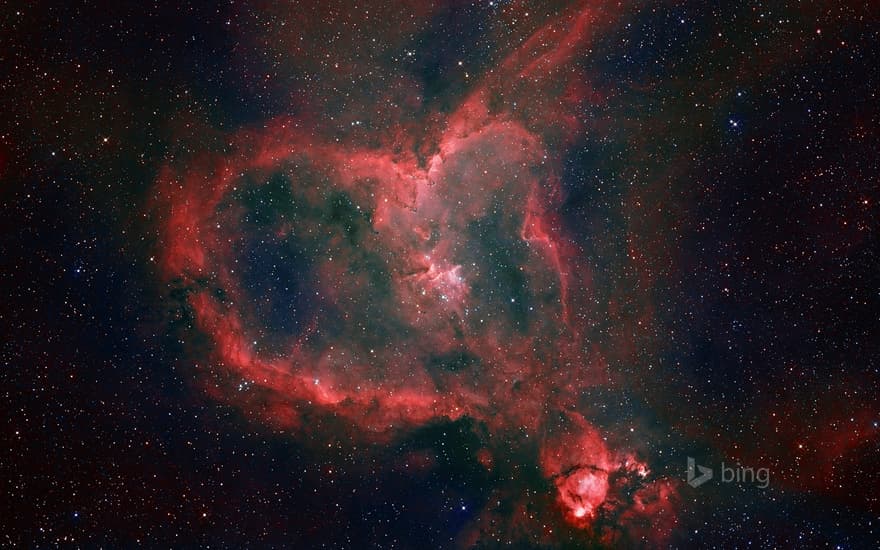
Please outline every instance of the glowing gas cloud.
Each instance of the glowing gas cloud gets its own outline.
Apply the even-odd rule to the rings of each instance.
[[[538,540],[545,536],[541,523],[560,519],[574,529],[613,544],[659,513],[665,518],[648,532],[631,536],[665,536],[674,521],[675,484],[652,473],[650,465],[632,449],[618,448],[583,415],[583,389],[609,383],[608,359],[621,359],[633,345],[622,336],[596,338],[592,327],[610,315],[629,328],[649,322],[649,313],[638,308],[626,314],[593,288],[593,265],[580,254],[558,212],[565,195],[560,175],[566,149],[587,126],[578,110],[603,100],[575,68],[600,29],[614,22],[615,8],[586,4],[546,23],[476,84],[450,112],[428,114],[417,124],[410,118],[365,139],[328,138],[291,116],[229,134],[223,150],[197,153],[167,163],[158,178],[152,211],[160,226],[159,260],[166,283],[184,290],[193,325],[207,343],[191,350],[209,392],[261,421],[298,433],[315,432],[314,418],[329,415],[347,424],[360,438],[383,443],[426,424],[468,418],[484,427],[490,436],[515,432],[537,442],[540,472],[547,482],[549,504],[543,516],[512,519]],[[473,451],[488,470],[509,450],[487,441],[486,447]],[[495,512],[487,509],[477,523],[489,521]]]

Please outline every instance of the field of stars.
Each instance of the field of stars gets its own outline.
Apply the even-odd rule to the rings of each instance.
[[[880,546],[880,32],[880,3],[850,1],[352,0],[73,2],[8,2],[0,5],[0,412],[0,546],[31,548],[324,548],[328,549],[873,548]]]

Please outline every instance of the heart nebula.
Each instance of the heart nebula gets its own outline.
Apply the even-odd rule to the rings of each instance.
[[[154,208],[161,227],[160,266],[167,283],[185,296],[186,309],[201,340],[189,348],[211,394],[261,421],[296,434],[320,433],[321,418],[331,417],[367,442],[390,442],[426,424],[470,419],[485,431],[485,448],[472,450],[487,470],[509,461],[511,434],[537,445],[537,463],[551,493],[543,518],[524,513],[507,521],[523,524],[534,542],[547,535],[540,524],[562,517],[570,529],[583,530],[612,544],[622,536],[663,537],[674,521],[675,484],[654,474],[634,450],[615,448],[584,415],[583,390],[610,383],[609,361],[625,358],[632,345],[622,337],[626,329],[608,336],[595,328],[611,315],[635,327],[645,312],[621,313],[609,290],[594,288],[594,268],[569,238],[559,210],[565,195],[561,179],[566,149],[584,128],[576,109],[599,99],[571,69],[592,38],[592,30],[609,15],[584,7],[538,30],[470,92],[453,111],[365,139],[327,139],[290,117],[227,135],[221,151],[197,153],[168,163],[158,177]],[[493,509],[486,508],[474,528],[493,519]],[[523,503],[524,496],[498,496]]]

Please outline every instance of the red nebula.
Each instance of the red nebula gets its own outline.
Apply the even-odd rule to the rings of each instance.
[[[325,138],[301,128],[295,119],[279,119],[258,130],[243,130],[228,136],[229,150],[167,165],[158,176],[155,208],[161,221],[160,265],[164,277],[189,289],[187,300],[197,330],[211,341],[208,383],[215,395],[278,427],[307,430],[305,418],[315,412],[331,414],[360,429],[359,436],[382,442],[428,422],[471,417],[492,431],[521,430],[541,439],[540,467],[556,489],[555,501],[571,526],[588,528],[601,513],[651,514],[657,506],[641,495],[628,509],[617,493],[621,475],[665,503],[673,486],[645,481],[649,469],[628,452],[610,449],[599,431],[578,414],[569,412],[565,431],[547,432],[547,417],[575,408],[581,389],[606,377],[604,349],[583,340],[584,329],[598,309],[591,292],[591,268],[577,253],[555,211],[562,197],[557,155],[547,144],[548,135],[572,136],[581,125],[567,107],[582,101],[600,101],[602,97],[562,68],[584,49],[607,14],[587,5],[541,27],[480,84],[438,125],[429,125],[427,138],[402,125],[385,144],[368,146]],[[276,239],[294,235],[320,243],[306,274],[312,309],[308,322],[288,336],[280,352],[263,350],[265,332],[239,264],[243,207],[236,198],[246,179],[265,182],[273,173],[286,175],[301,204],[322,205],[334,193],[344,193],[346,214],[367,228],[355,232],[354,221],[341,232],[319,222],[291,217],[270,228]],[[517,295],[497,297],[486,285],[494,268],[530,300],[520,306]],[[378,326],[394,326],[401,334],[379,343],[361,336],[374,333]],[[517,110],[490,108],[490,97],[501,88]],[[365,257],[390,281],[380,297]],[[479,449],[479,461],[489,470],[498,461],[497,450]],[[478,242],[483,234],[497,235],[506,248],[493,249],[494,241]],[[238,383],[260,391],[235,391]]]

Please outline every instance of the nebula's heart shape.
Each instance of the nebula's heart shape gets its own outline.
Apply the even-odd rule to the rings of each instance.
[[[429,422],[472,418],[492,433],[519,431],[541,442],[541,471],[556,490],[560,514],[576,527],[591,528],[598,517],[619,519],[667,508],[671,485],[651,479],[647,465],[630,452],[613,450],[577,410],[582,390],[606,380],[604,351],[587,333],[602,309],[592,288],[591,268],[566,237],[565,225],[556,213],[562,196],[559,151],[580,126],[571,110],[594,96],[564,67],[587,42],[600,15],[585,7],[540,30],[439,124],[422,131],[395,131],[391,140],[368,145],[318,138],[289,118],[230,136],[228,151],[168,165],[159,176],[157,207],[162,214],[161,266],[166,279],[184,291],[194,324],[207,341],[208,356],[199,361],[214,394],[269,422],[296,431],[315,430],[309,420],[327,413],[357,428],[359,436],[382,442]],[[500,449],[473,449],[487,466]],[[644,505],[647,494],[660,495],[661,504]],[[499,85],[514,90],[499,104]]]
[[[502,425],[518,424],[536,429],[552,383],[535,383],[547,369],[575,372],[584,361],[574,349],[577,327],[570,324],[568,287],[571,275],[563,241],[555,239],[547,211],[555,186],[540,140],[516,123],[493,122],[465,136],[443,137],[441,149],[422,163],[412,156],[376,150],[346,150],[337,146],[303,146],[304,138],[273,128],[248,155],[211,159],[212,173],[193,172],[182,186],[194,196],[174,199],[168,224],[164,264],[169,274],[191,279],[198,289],[189,297],[199,327],[215,341],[218,360],[248,383],[269,387],[283,396],[289,410],[275,419],[294,423],[298,401],[333,407],[372,431],[383,432],[394,427],[443,417],[454,419],[466,414]],[[254,259],[253,239],[289,250],[298,260],[297,280],[274,282],[312,294],[298,329],[278,334],[250,304],[262,302],[239,277]],[[274,353],[260,353],[270,340]],[[280,134],[288,146],[275,145]],[[282,292],[276,299],[289,300],[291,296]]]

